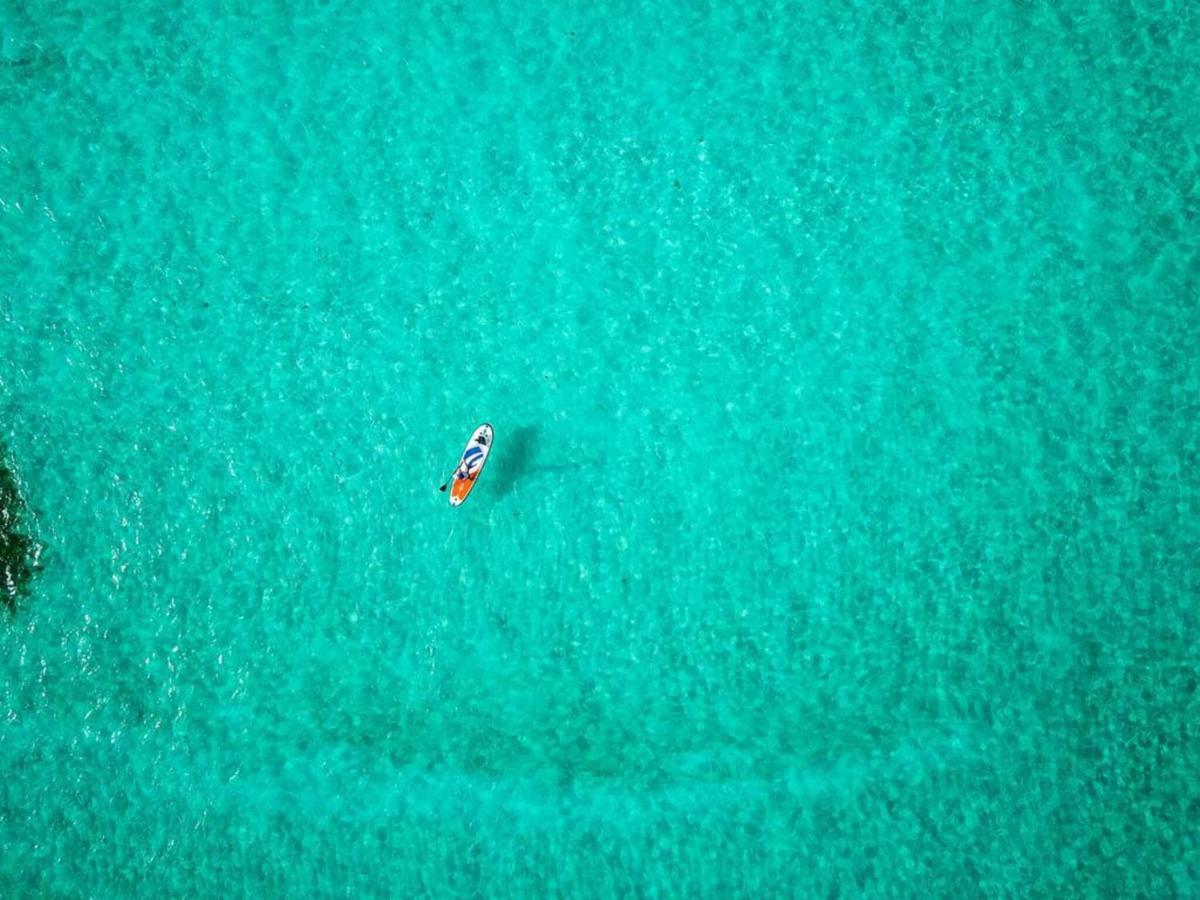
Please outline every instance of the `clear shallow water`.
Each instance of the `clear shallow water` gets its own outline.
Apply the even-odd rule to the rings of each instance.
[[[0,303],[3,436],[47,551],[32,593],[0,629],[0,887],[5,895],[856,895],[1193,894],[1200,890],[1197,652],[1200,589],[1197,158],[1200,19],[1188,7],[909,4],[489,6],[401,9],[346,4],[6,5],[0,54]],[[474,425],[494,423],[498,446],[475,496],[455,512],[436,491]]]

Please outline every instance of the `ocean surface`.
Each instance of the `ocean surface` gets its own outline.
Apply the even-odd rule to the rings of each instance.
[[[7,897],[1198,897],[1200,882],[1200,7],[1172,1],[465,2],[0,0],[0,434],[43,565],[11,612],[0,608],[0,895]],[[474,427],[494,424],[493,456],[468,504],[454,511],[439,490]]]

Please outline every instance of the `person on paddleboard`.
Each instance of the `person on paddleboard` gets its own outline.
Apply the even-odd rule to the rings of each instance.
[[[466,451],[455,476],[459,480],[474,478],[481,465],[481,459],[484,454],[478,448],[472,447]],[[485,435],[479,435],[476,439],[476,443],[487,447],[487,441]]]
[[[450,500],[451,506],[460,506],[471,492],[483,468],[490,451],[493,438],[493,431],[490,424],[485,423],[477,428],[468,443],[450,479],[440,487],[439,491],[444,492],[453,484]]]

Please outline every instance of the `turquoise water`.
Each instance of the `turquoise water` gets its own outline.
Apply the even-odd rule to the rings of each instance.
[[[1187,3],[368,3],[351,2],[32,2],[0,6],[0,429],[45,565],[12,615],[0,610],[0,894],[7,896],[434,896],[438,897],[1195,896],[1200,892],[1200,427],[1200,15]],[[494,424],[497,448],[471,500],[455,511],[438,490],[474,426]]]

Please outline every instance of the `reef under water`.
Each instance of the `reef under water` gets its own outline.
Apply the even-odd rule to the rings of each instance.
[[[14,475],[5,462],[6,454],[0,448],[0,600],[10,609],[15,609],[18,599],[25,590],[31,577],[38,567],[37,561],[40,555],[41,545],[21,530],[21,520],[26,508]]]

